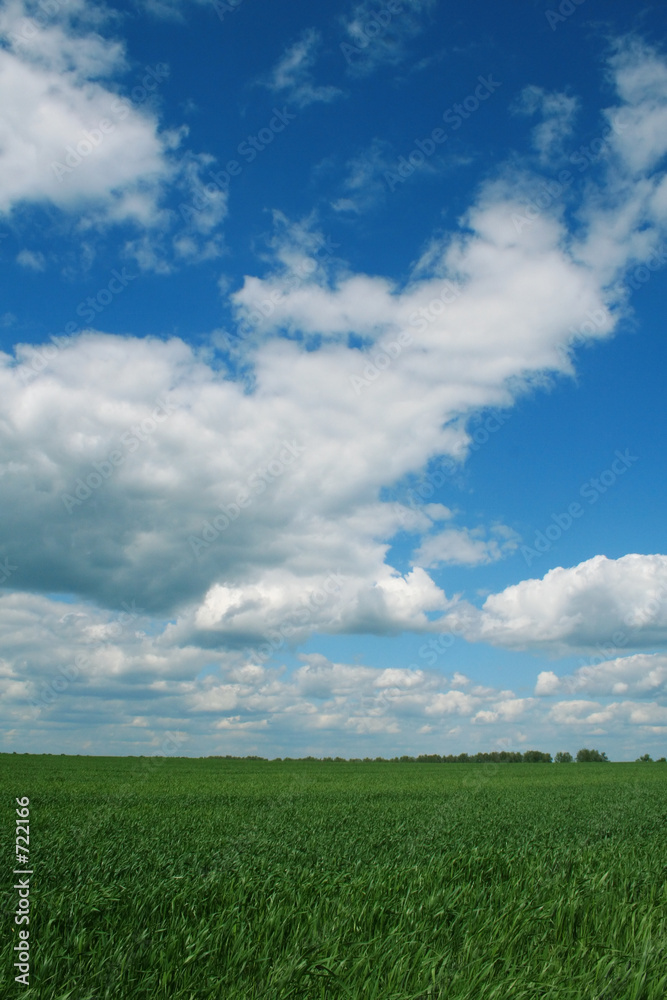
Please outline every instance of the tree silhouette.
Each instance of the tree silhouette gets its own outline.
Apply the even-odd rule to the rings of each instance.
[[[603,762],[608,761],[605,751],[604,753],[594,749],[583,748],[579,750],[576,756],[577,762]]]

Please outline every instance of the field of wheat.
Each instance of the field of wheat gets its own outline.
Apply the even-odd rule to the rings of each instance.
[[[358,997],[367,1000],[663,1000],[667,993],[667,764],[428,764],[120,758],[2,755],[3,832],[7,837],[4,913],[15,910],[11,871],[15,797],[30,797],[32,970],[29,987],[13,983],[12,958],[16,929],[10,916],[3,937],[3,996],[65,1000],[214,1000],[329,1000]]]

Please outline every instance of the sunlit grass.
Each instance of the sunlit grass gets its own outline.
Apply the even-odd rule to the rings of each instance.
[[[5,981],[6,996],[91,1000],[100,998],[321,1000],[328,998],[487,1000],[663,1000],[667,993],[667,765],[452,765],[254,762],[172,759],[143,769],[135,759],[6,756],[1,757],[6,843],[13,837],[13,796],[29,795],[33,878],[31,941],[36,942],[29,989]],[[12,941],[4,935],[3,968],[10,969]],[[4,913],[14,910],[12,889],[4,890]]]

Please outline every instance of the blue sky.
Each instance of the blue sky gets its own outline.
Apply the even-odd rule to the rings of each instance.
[[[662,8],[596,0],[454,6],[432,0],[271,4],[268,0],[159,0],[107,6],[75,0],[14,0],[0,10],[0,141],[1,375],[0,675],[3,749],[36,752],[377,756],[407,753],[597,746],[617,760],[664,754],[667,731],[667,561],[662,498],[665,492],[664,301],[667,266],[667,59]]]

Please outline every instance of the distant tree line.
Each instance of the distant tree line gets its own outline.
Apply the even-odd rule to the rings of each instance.
[[[424,754],[416,756],[405,755],[391,758],[377,757],[354,758],[330,757],[319,758],[310,755],[302,758],[275,758],[275,760],[287,762],[300,760],[304,761],[360,763],[376,762],[381,763],[552,763],[552,758],[551,754],[535,750],[529,750],[523,753],[510,751],[497,751],[485,753],[480,752],[472,755],[465,753],[454,755]],[[208,759],[245,760],[268,760],[268,758],[253,756],[242,757],[231,755],[213,756]]]
[[[523,753],[512,751],[479,752],[471,755],[463,753],[456,755],[423,754],[416,757],[404,756],[391,759],[391,761],[425,763],[552,763],[552,754],[534,750],[529,750]]]
[[[299,761],[355,763],[512,763],[563,763],[610,762],[605,752],[595,749],[581,748],[575,756],[566,751],[558,751],[553,759],[550,753],[535,750],[529,750],[522,753],[517,751],[498,751],[441,755],[434,753],[415,756],[405,755],[390,758],[380,757],[348,758],[327,756],[321,758],[310,755],[298,758],[287,757],[271,759],[277,762],[295,762]],[[268,761],[272,758],[254,755],[243,756],[226,754],[228,755],[212,755],[205,759],[231,760]],[[667,759],[663,756],[654,760],[648,753],[637,758],[637,762],[650,762],[667,763]]]
[[[598,751],[594,749],[587,749],[585,748],[578,751],[576,758],[577,762],[604,762],[608,761],[606,753]]]
[[[386,758],[382,757],[344,758],[339,756],[319,758],[311,755],[300,758],[285,757],[273,759],[277,761],[291,762],[296,761],[362,763],[376,762],[381,763],[538,763],[609,762],[606,752],[594,749],[582,748],[577,752],[576,757],[566,751],[559,751],[553,759],[550,753],[533,750],[523,752],[511,751],[480,752],[473,754],[463,753],[455,755],[423,754],[416,756],[403,755],[399,757]],[[253,755],[243,757],[232,755],[215,755],[207,759],[268,761],[269,758]],[[650,755],[645,754],[638,758],[637,762],[654,762]],[[659,757],[656,762],[667,762],[666,757]]]

